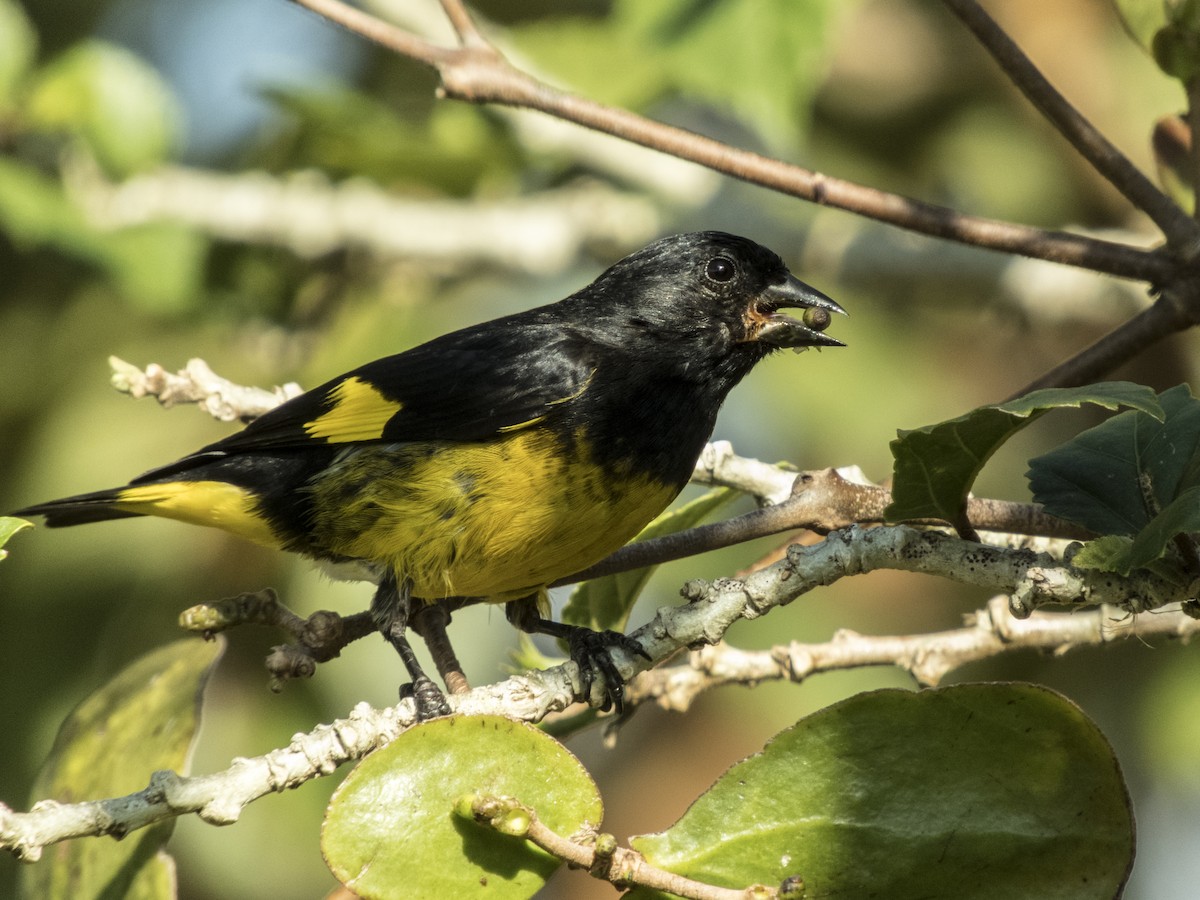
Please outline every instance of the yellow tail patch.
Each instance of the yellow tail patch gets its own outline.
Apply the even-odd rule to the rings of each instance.
[[[255,495],[246,489],[221,481],[197,481],[161,483],[133,486],[120,491],[113,506],[124,511],[173,519],[193,524],[219,528],[256,543],[276,548],[282,545],[260,512]]]

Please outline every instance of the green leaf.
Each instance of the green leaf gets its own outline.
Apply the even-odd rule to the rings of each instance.
[[[1043,504],[1048,512],[1101,534],[1137,535],[1182,493],[1200,484],[1200,404],[1184,384],[1164,392],[1158,397],[1163,416],[1152,416],[1140,411],[1126,412],[1080,434],[1065,444],[1031,461],[1028,476],[1035,501]]]
[[[430,111],[428,121],[414,122],[398,113],[394,103],[385,103],[362,92],[333,83],[314,85],[281,85],[263,89],[264,96],[289,115],[291,126],[281,145],[278,166],[319,168],[334,177],[353,175],[372,179],[382,185],[410,184],[424,192],[434,185],[458,196],[469,196],[484,175],[491,177],[516,172],[517,156],[502,125],[470,106],[439,104]]]
[[[518,838],[504,836],[453,813],[460,797],[471,794],[513,797],[535,810],[540,820],[559,834],[568,835],[599,826],[603,809],[597,789],[585,769],[566,748],[531,725],[495,716],[455,716],[432,720],[409,730],[362,761],[339,787],[330,804],[322,832],[322,848],[327,864],[338,879],[363,898],[460,897],[484,896],[501,900],[531,897],[558,866],[558,860]]]
[[[1119,571],[1128,559],[1133,542],[1130,537],[1117,535],[1105,535],[1085,543],[1071,559],[1071,564],[1078,568],[1111,571]]]
[[[151,772],[163,769],[185,772],[198,722],[201,692],[223,648],[223,642],[188,639],[163,646],[137,659],[80,704],[65,720],[33,789],[34,800],[51,799],[66,803],[127,795],[145,787]],[[22,896],[29,898],[174,898],[173,863],[160,851],[173,830],[173,820],[132,832],[123,840],[85,838],[57,845],[40,863],[21,869]]]
[[[597,631],[609,629],[623,631],[628,621],[629,615],[641,592],[657,566],[648,566],[643,568],[592,579],[582,583],[574,589],[562,612],[562,621],[569,624],[583,625]],[[735,497],[737,492],[728,488],[716,488],[678,508],[665,512],[654,520],[635,538],[635,542],[642,541],[685,530],[692,527]]]
[[[7,0],[0,0],[0,113],[8,112],[17,106],[19,89],[29,72],[37,52],[37,35],[31,23],[20,6]]]
[[[123,177],[167,159],[176,142],[180,115],[174,97],[157,72],[129,51],[94,39],[74,46],[42,71],[32,87],[27,110],[31,123],[40,129],[66,132],[83,139],[111,174]]]
[[[8,552],[4,548],[10,538],[18,532],[26,528],[32,527],[32,523],[20,518],[0,516],[0,560],[6,558]]]
[[[936,519],[957,522],[964,516],[968,494],[975,479],[985,463],[1006,440],[1051,409],[1078,406],[1089,403],[1109,409],[1129,407],[1160,417],[1162,413],[1152,389],[1126,382],[1109,382],[1069,389],[1042,389],[1012,401],[978,408],[960,417],[912,431],[900,431],[890,446],[894,459],[892,502],[885,512],[887,520]]]
[[[193,309],[200,295],[199,290],[204,278],[204,264],[209,244],[207,238],[198,231],[180,224],[166,221],[123,228],[103,235],[103,261],[117,288],[133,303],[146,310],[160,315],[181,313]]]
[[[0,157],[0,226],[19,245],[51,243],[79,254],[90,256],[97,252],[96,241],[85,225],[81,215],[67,200],[60,186],[31,166],[9,158]]]
[[[889,690],[859,695],[816,713],[776,736],[760,753],[734,766],[667,831],[630,841],[652,864],[706,883],[738,889],[757,883],[777,885],[788,876],[801,875],[810,897],[969,898],[976,900],[1112,899],[1125,881],[1134,856],[1133,821],[1126,789],[1113,751],[1098,728],[1070,701],[1044,687],[1026,684],[970,684],[917,692]],[[660,895],[637,889],[627,896],[641,900]]]

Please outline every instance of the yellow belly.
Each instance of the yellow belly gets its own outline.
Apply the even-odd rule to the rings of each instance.
[[[516,599],[603,558],[633,537],[674,498],[677,489],[645,476],[607,472],[587,459],[565,460],[552,435],[533,431],[511,435],[491,443],[456,445],[412,444],[354,450],[333,466],[314,488],[319,520],[314,543],[337,555],[366,560],[391,568],[399,578],[413,581],[413,596],[429,599],[453,596],[485,597],[498,601]]]

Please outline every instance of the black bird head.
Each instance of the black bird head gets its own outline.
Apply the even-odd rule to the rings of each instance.
[[[622,259],[576,296],[604,318],[603,324],[624,347],[640,347],[676,360],[683,374],[718,373],[736,382],[758,361],[776,349],[843,346],[842,342],[823,333],[832,313],[846,314],[836,302],[793,276],[776,253],[748,239],[722,232],[708,231],[666,237]],[[782,314],[783,309],[803,310],[803,321]]]

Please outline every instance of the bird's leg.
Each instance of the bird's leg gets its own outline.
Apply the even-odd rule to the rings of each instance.
[[[410,624],[413,631],[422,637],[431,654],[444,683],[451,694],[463,694],[470,690],[469,684],[449,640],[446,628],[451,620],[450,605],[443,602],[423,604],[412,611]]]
[[[515,627],[530,634],[542,634],[564,640],[568,647],[570,657],[579,667],[584,698],[590,695],[592,682],[597,671],[602,675],[605,683],[605,698],[601,711],[614,709],[617,714],[623,714],[624,679],[617,669],[610,652],[615,647],[631,655],[639,655],[648,660],[652,659],[638,643],[624,634],[610,630],[598,632],[586,627],[555,622],[542,616],[538,608],[537,595],[506,603],[506,616]]]
[[[383,575],[372,601],[370,612],[376,627],[397,652],[409,673],[418,721],[449,715],[451,711],[442,692],[423,671],[405,634],[411,609],[411,582],[406,581],[402,586],[398,584],[393,573]]]

